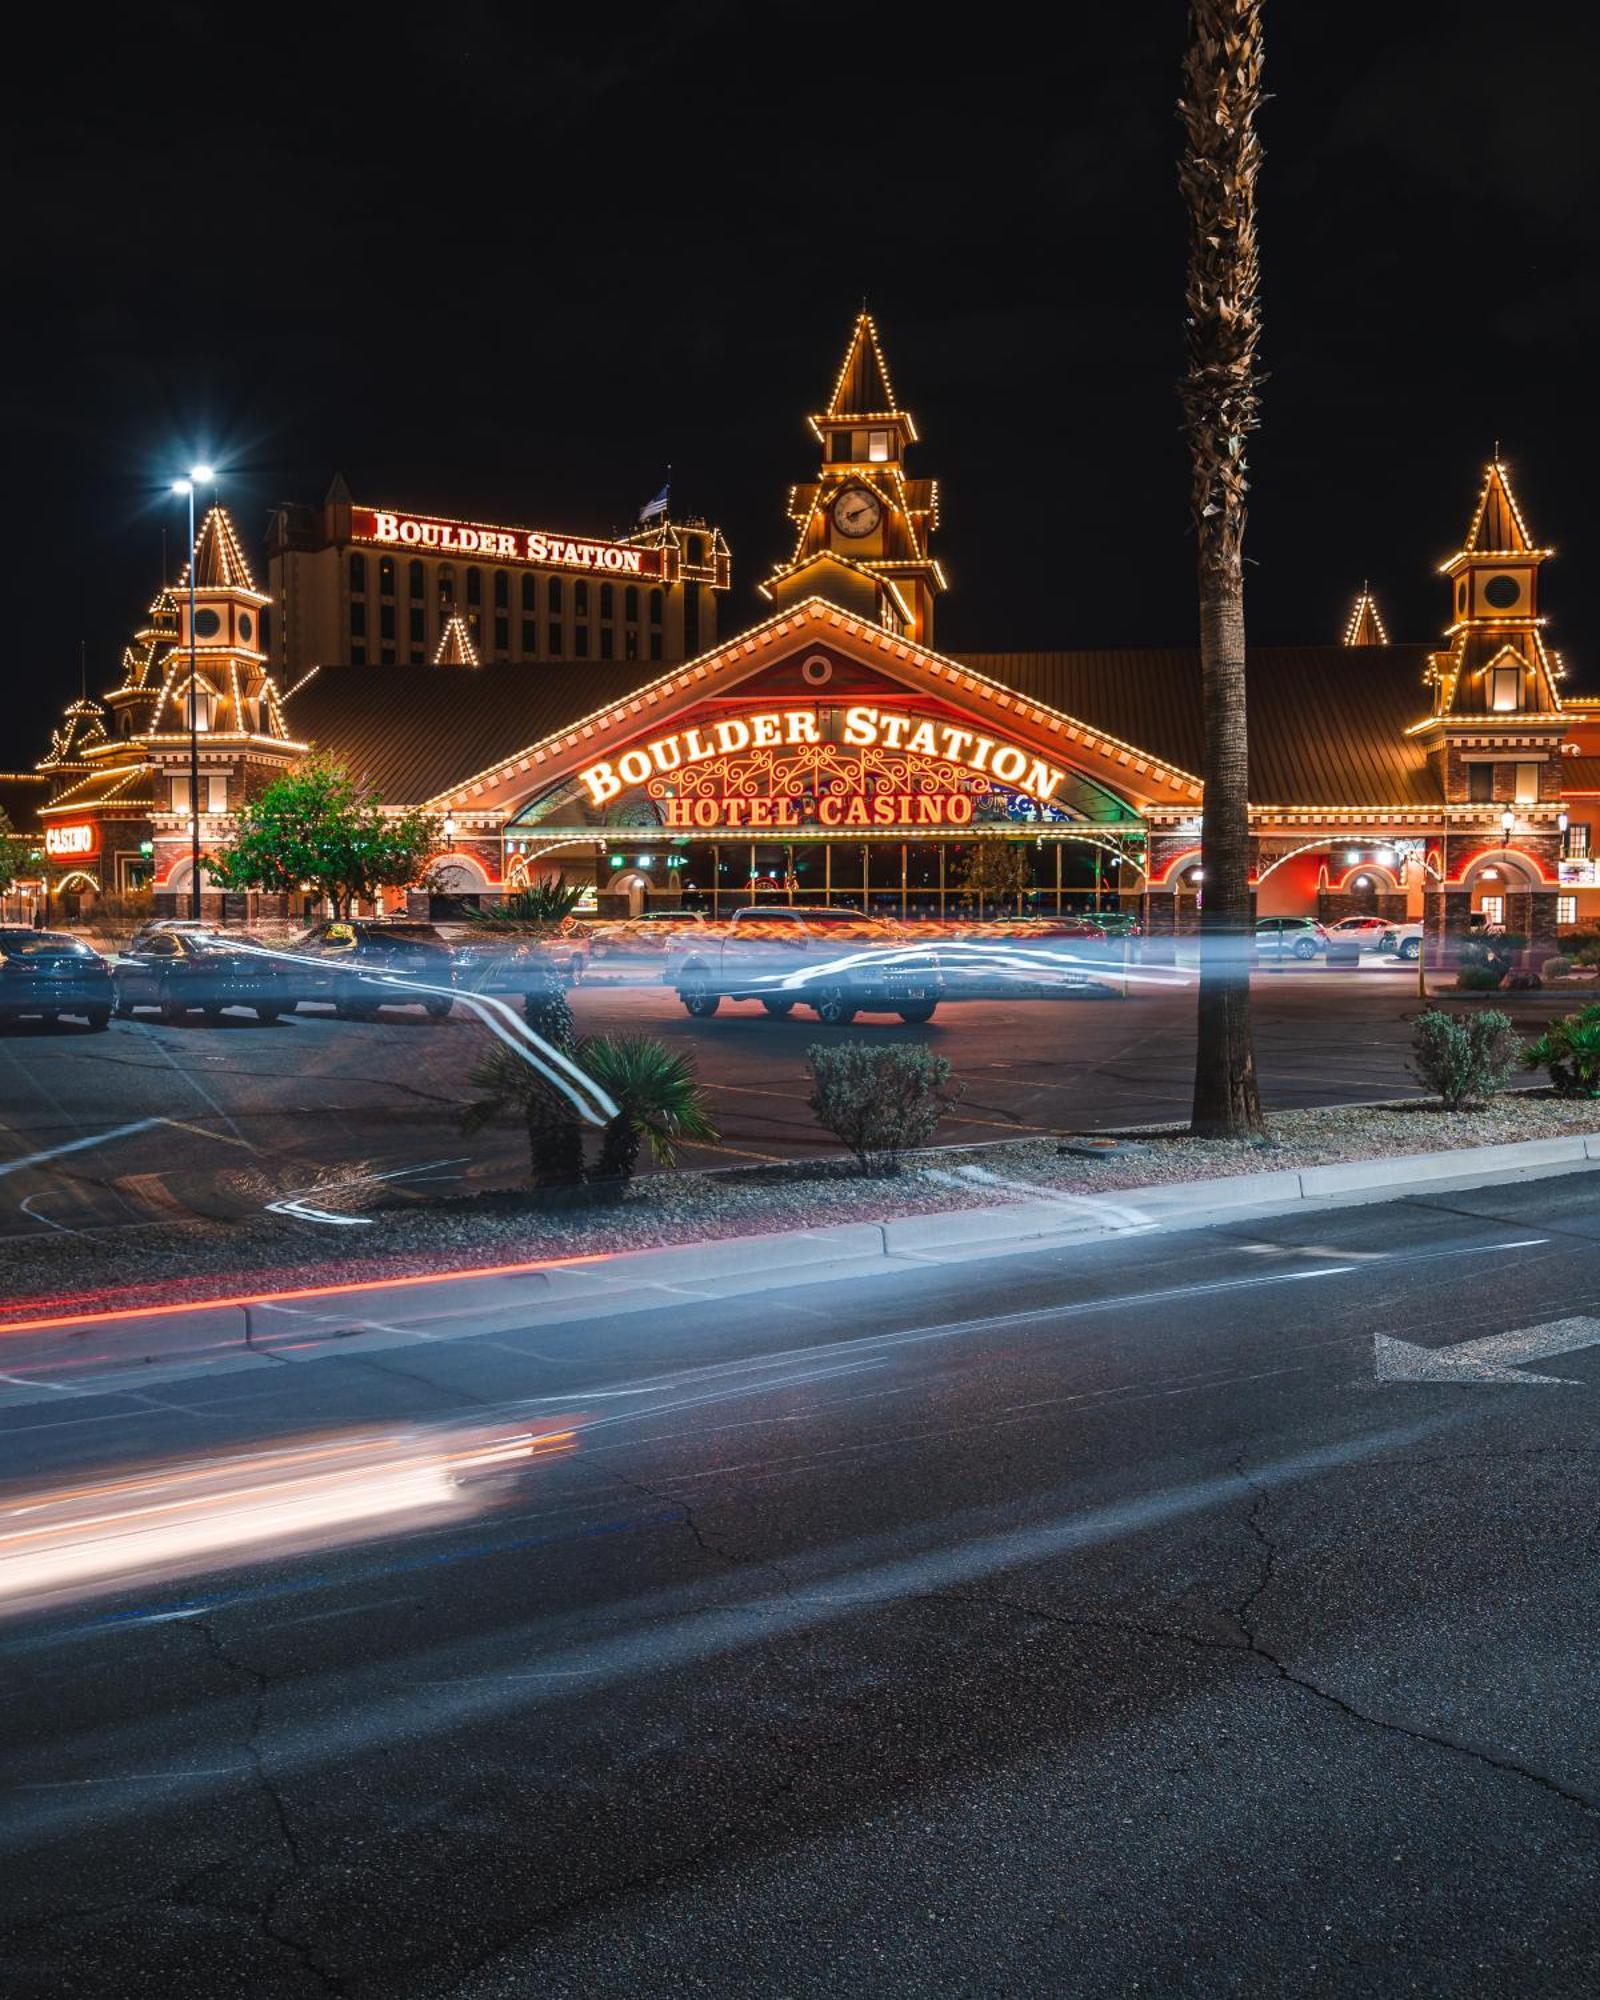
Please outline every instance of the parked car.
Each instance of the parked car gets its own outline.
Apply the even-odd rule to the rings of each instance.
[[[1135,938],[1141,935],[1142,927],[1138,916],[1134,911],[1117,909],[1103,909],[1092,912],[1092,920],[1109,939]]]
[[[1392,955],[1405,962],[1415,963],[1421,956],[1423,945],[1423,926],[1421,922],[1388,925],[1377,946],[1380,953]]]
[[[82,1018],[96,1032],[107,1028],[115,1000],[109,963],[83,941],[69,935],[23,927],[0,927],[0,1025],[8,1025],[25,1015],[53,1021],[65,1014]]]
[[[552,969],[562,984],[570,988],[582,981],[588,968],[592,947],[589,927],[570,917],[550,923],[529,923],[526,928],[506,926],[456,933],[450,948],[455,983],[459,990],[498,994],[525,994],[530,983],[528,967],[536,961]]]
[[[590,926],[589,953],[596,970],[633,964],[672,966],[680,955],[703,942],[716,929],[701,912],[685,910],[656,911],[637,918],[602,921]]]
[[[432,1019],[444,1019],[454,1006],[449,991],[417,991],[400,982],[413,981],[435,990],[454,986],[451,952],[436,928],[426,923],[378,919],[334,919],[317,924],[293,946],[298,962],[290,968],[297,1000],[331,1000],[341,1019],[371,1019],[381,1006],[421,1006]]]
[[[748,907],[735,912],[725,931],[686,956],[675,980],[679,997],[691,1017],[709,1018],[724,1000],[759,1000],[769,1015],[782,1017],[804,1003],[827,1025],[847,1025],[861,1011],[895,1013],[912,1025],[930,1020],[945,988],[932,951],[917,953],[904,926],[838,909]]]
[[[209,1020],[219,1020],[227,1009],[238,1006],[252,1009],[261,1023],[269,1024],[292,1007],[292,993],[279,964],[248,936],[225,939],[213,933],[155,928],[142,945],[119,954],[112,972],[117,1015],[130,1018],[138,1008],[155,1007],[167,1023],[178,1024],[192,1011],[203,1011]]]
[[[1351,915],[1339,919],[1324,928],[1327,942],[1336,947],[1354,945],[1358,951],[1375,951],[1380,949],[1382,937],[1390,927],[1388,920],[1372,915]]]
[[[1254,941],[1257,955],[1278,957],[1291,956],[1301,961],[1310,961],[1326,951],[1328,934],[1317,920],[1305,917],[1274,917],[1257,920]]]
[[[168,932],[210,937],[223,935],[214,923],[202,920],[164,917],[146,920],[133,933],[125,949],[140,950],[156,935]]]

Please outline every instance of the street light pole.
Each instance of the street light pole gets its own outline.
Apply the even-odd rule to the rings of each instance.
[[[188,715],[190,746],[189,800],[191,824],[191,916],[197,922],[201,916],[199,767],[198,758],[198,706],[196,604],[197,562],[195,504],[195,488],[200,481],[213,482],[216,474],[209,465],[194,466],[188,477],[175,481],[173,490],[187,498],[188,511],[189,579],[189,646],[191,674],[188,698]]]

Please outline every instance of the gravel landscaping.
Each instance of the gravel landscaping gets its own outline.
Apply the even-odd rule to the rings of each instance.
[[[344,1190],[353,1213],[372,1217],[367,1225],[339,1227],[265,1215],[242,1222],[188,1221],[14,1239],[0,1244],[0,1323],[51,1310],[108,1308],[459,1268],[683,1244],[708,1239],[1004,1204],[1051,1193],[1090,1195],[1216,1177],[1600,1131],[1600,1101],[1572,1101],[1529,1090],[1504,1095],[1482,1110],[1450,1116],[1425,1100],[1278,1113],[1265,1140],[1253,1143],[1196,1140],[1174,1130],[1131,1132],[1112,1140],[1064,1135],[929,1151],[909,1158],[899,1176],[863,1178],[842,1160],[641,1178],[621,1200],[553,1209],[513,1190],[440,1200],[405,1199],[375,1185]]]

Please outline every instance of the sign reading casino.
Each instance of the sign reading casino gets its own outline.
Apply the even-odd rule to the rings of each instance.
[[[351,508],[351,535],[355,541],[437,556],[458,555],[496,563],[513,563],[578,570],[618,578],[660,579],[666,575],[665,550],[526,529],[486,526],[394,511],[355,507]]]
[[[603,807],[628,788],[642,787],[655,802],[662,825],[679,829],[959,827],[973,821],[979,798],[1002,787],[1025,795],[1042,807],[1049,806],[1066,773],[1028,750],[943,718],[859,704],[840,709],[817,707],[771,709],[730,716],[660,736],[586,768],[579,776],[592,804]]]

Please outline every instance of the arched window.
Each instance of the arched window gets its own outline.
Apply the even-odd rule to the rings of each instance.
[[[496,609],[506,609],[509,605],[509,575],[504,569],[497,569],[493,576],[493,602]]]
[[[588,590],[586,580],[579,579],[574,584],[573,597],[574,615],[579,616],[586,616],[588,611]]]
[[[453,604],[455,595],[455,581],[453,565],[446,563],[440,565],[438,571],[438,585],[440,602],[445,605]]]
[[[422,600],[425,595],[425,575],[422,561],[413,559],[408,564],[408,593],[411,600]]]
[[[658,587],[652,589],[650,593],[649,606],[650,622],[654,625],[661,624],[663,617],[664,599],[662,590]]]
[[[367,580],[367,569],[366,558],[360,553],[352,552],[349,557],[348,569],[350,590],[354,593],[365,593]]]
[[[562,581],[559,577],[552,575],[547,580],[546,593],[547,609],[550,615],[559,616],[563,609],[563,588]]]
[[[534,613],[537,609],[535,578],[530,574],[524,574],[521,583],[521,608],[526,613]]]
[[[394,597],[396,588],[396,564],[392,557],[385,556],[379,559],[379,588],[381,596]]]
[[[600,585],[600,616],[605,619],[610,619],[614,614],[614,588],[608,581]]]
[[[630,585],[625,588],[624,607],[626,619],[631,622],[636,622],[639,615],[639,595],[637,586]]]
[[[466,600],[469,605],[479,605],[482,601],[482,581],[481,572],[475,567],[470,567],[465,571]]]

